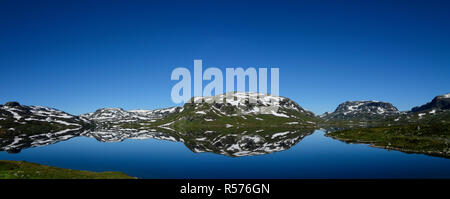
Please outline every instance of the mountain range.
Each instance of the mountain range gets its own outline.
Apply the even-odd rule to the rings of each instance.
[[[450,155],[448,136],[450,128],[450,94],[437,96],[428,103],[414,108],[410,111],[400,111],[390,103],[377,101],[348,101],[341,104],[332,112],[317,116],[288,98],[254,93],[241,93],[236,92],[210,97],[195,97],[182,106],[153,110],[126,110],[119,108],[101,108],[92,113],[75,116],[53,108],[22,105],[16,102],[10,102],[0,105],[0,150],[16,153],[25,148],[51,144],[78,136],[92,137],[103,142],[116,142],[128,139],[146,139],[151,138],[181,142],[194,152],[211,152],[231,156],[243,156],[270,153],[287,149],[294,145],[316,129],[321,128],[328,132],[327,135],[344,141],[370,143],[377,143],[378,146],[406,151],[414,151],[446,157]],[[224,103],[219,103],[218,99],[224,99]],[[373,131],[373,134],[361,133]]]
[[[99,122],[109,122],[113,123],[130,122],[145,120],[143,121],[150,121],[163,118],[172,113],[180,112],[181,107],[172,107],[170,108],[159,109],[153,110],[132,110],[126,111],[121,108],[103,108],[99,109],[92,113],[88,113],[80,115],[80,117],[90,121]]]
[[[421,106],[415,107],[410,111],[401,112],[390,103],[377,101],[348,101],[338,105],[335,111],[318,116],[302,107],[288,98],[263,94],[234,92],[210,97],[195,97],[183,106],[152,110],[131,110],[127,111],[120,108],[101,108],[94,112],[75,116],[56,109],[39,106],[26,106],[12,101],[0,106],[0,137],[6,137],[21,134],[36,134],[61,131],[69,129],[78,129],[98,127],[122,128],[132,126],[140,128],[144,126],[170,128],[183,128],[240,127],[274,127],[278,126],[311,127],[330,122],[342,122],[346,123],[357,122],[401,122],[427,120],[448,120],[450,105],[450,94],[436,96],[432,101]],[[217,103],[219,99],[224,99],[224,103]]]
[[[146,110],[134,110],[128,111],[118,108],[114,108],[100,109],[93,113],[85,114],[80,116],[87,120],[98,123],[113,123],[119,126],[128,123],[132,123],[142,127],[143,122],[151,126],[160,126],[164,127],[171,126],[182,128],[203,127],[207,128],[216,127],[249,126],[284,126],[288,125],[293,127],[304,126],[315,126],[319,124],[340,122],[345,124],[352,123],[363,123],[384,122],[397,123],[401,122],[426,120],[432,118],[437,119],[446,118],[448,107],[448,95],[437,96],[433,101],[423,106],[422,111],[413,110],[400,112],[396,107],[389,103],[377,101],[348,101],[339,105],[334,112],[328,113],[318,116],[307,110],[288,98],[282,97],[276,97],[268,95],[259,95],[255,93],[234,93],[232,99],[228,100],[224,103],[215,103],[216,98],[224,98],[226,94],[212,97],[196,97],[190,100],[196,103],[187,103],[182,107],[174,107],[150,111]],[[255,103],[249,103],[249,99],[253,97],[257,99]],[[276,104],[270,103],[270,99],[277,99]]]
[[[16,102],[9,102],[2,105],[0,105],[0,137],[9,137],[22,134],[31,135],[38,134],[64,132],[70,130],[79,130],[83,128],[87,128],[92,125],[91,121],[79,116],[75,116],[56,109],[39,106],[29,106],[21,105]]]

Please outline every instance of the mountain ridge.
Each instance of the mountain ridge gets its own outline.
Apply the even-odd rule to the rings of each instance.
[[[66,113],[57,109],[40,106],[30,106],[22,105],[17,102],[8,102],[3,105],[0,105],[0,137],[11,136],[18,134],[36,134],[54,132],[52,133],[61,132],[70,129],[80,129],[85,128],[91,125],[90,121],[83,118]]]
[[[318,116],[302,107],[290,98],[250,93],[232,93],[232,98],[221,103],[214,102],[217,97],[225,97],[225,94],[211,97],[196,97],[191,100],[199,103],[186,103],[182,106],[151,110],[125,110],[121,108],[101,108],[92,113],[75,116],[56,109],[39,106],[25,106],[15,102],[8,102],[0,106],[0,149],[12,153],[18,153],[21,149],[51,144],[70,139],[77,136],[91,137],[103,142],[118,142],[128,139],[146,139],[151,138],[181,142],[194,152],[212,152],[234,157],[263,154],[284,150],[292,146],[304,137],[314,132],[315,129],[329,129],[328,135],[347,141],[364,142],[377,142],[379,146],[406,151],[415,151],[428,154],[431,152],[448,157],[448,133],[450,121],[450,110],[446,105],[448,94],[435,97],[432,101],[423,105],[419,112],[416,107],[409,111],[401,112],[390,103],[371,100],[359,101],[348,101],[340,104],[334,112]],[[255,97],[252,104],[247,97]],[[375,132],[370,134],[361,132]]]
[[[401,112],[391,103],[373,100],[355,101],[347,101],[338,105],[334,112],[317,115],[305,109],[294,101],[286,97],[255,93],[234,92],[214,96],[200,97],[193,97],[190,101],[199,103],[186,103],[182,106],[177,106],[152,110],[139,109],[135,110],[125,110],[121,108],[101,108],[93,112],[75,116],[56,109],[40,106],[27,106],[21,105],[17,102],[8,102],[0,106],[0,126],[3,133],[12,131],[11,123],[24,125],[30,122],[57,124],[56,129],[64,129],[68,126],[78,128],[95,124],[111,123],[119,127],[123,124],[145,122],[149,125],[166,127],[173,125],[184,127],[193,122],[206,127],[221,126],[226,127],[244,125],[281,125],[285,126],[306,125],[313,126],[321,123],[333,121],[385,121],[392,122],[413,120],[417,121],[431,115],[439,119],[446,116],[450,101],[450,94],[436,96],[431,102],[412,108],[411,111]],[[217,98],[225,98],[224,103],[216,103]],[[254,99],[254,103],[250,103],[250,99]],[[10,125],[4,125],[7,120]],[[228,100],[226,96],[232,96]],[[44,128],[48,130],[53,128]]]
[[[366,100],[364,101],[347,101],[338,105],[334,112],[327,112],[319,116],[321,118],[327,121],[346,120],[350,120],[367,121],[384,119],[389,116],[396,115],[400,113],[397,108],[390,103],[386,102],[371,100]]]
[[[411,112],[418,112],[438,110],[446,110],[450,109],[450,93],[448,93],[446,94],[437,96],[432,99],[433,100],[423,105],[414,107],[411,110]]]

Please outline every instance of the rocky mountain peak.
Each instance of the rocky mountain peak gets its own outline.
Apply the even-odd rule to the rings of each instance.
[[[221,114],[228,116],[239,115],[248,115],[269,114],[281,117],[289,117],[290,113],[304,114],[310,117],[316,117],[313,113],[304,109],[295,102],[288,98],[259,93],[245,92],[232,92],[214,96],[194,97],[190,101],[194,103],[186,103],[185,107],[193,106],[197,109],[203,107],[204,104],[209,104],[213,108],[205,111],[216,111]],[[223,99],[223,102],[217,103],[218,99]]]
[[[77,117],[56,109],[40,106],[31,106],[21,105],[17,102],[6,102],[4,106],[0,106],[0,132],[13,132],[18,134],[37,133],[40,131],[55,131],[63,129],[79,129],[83,127],[88,126],[90,122],[81,118]]]
[[[448,94],[441,95],[436,97],[436,98],[443,99],[450,98],[450,93],[446,93]]]
[[[5,106],[12,107],[20,107],[21,106],[20,103],[14,101],[12,102],[7,102],[3,105]]]
[[[376,119],[395,114],[399,113],[398,109],[390,103],[377,101],[349,101],[339,104],[335,111],[331,113],[328,112],[320,117],[330,120],[367,120]]]
[[[339,105],[335,111],[336,112],[342,112],[344,115],[348,114],[363,113],[375,113],[380,114],[394,112],[398,112],[398,109],[391,104],[386,102],[372,101],[348,101]]]
[[[92,113],[82,114],[81,117],[98,122],[112,122],[116,123],[121,122],[129,122],[143,120],[150,120],[159,119],[164,117],[172,113],[179,112],[183,107],[171,107],[169,108],[160,109],[152,110],[145,110],[141,109],[137,110],[130,110],[128,111],[121,108],[103,108],[99,109]]]
[[[427,103],[421,106],[418,106],[411,109],[411,112],[420,112],[436,110],[446,110],[450,109],[450,93],[442,95],[438,96],[437,96],[430,102]]]

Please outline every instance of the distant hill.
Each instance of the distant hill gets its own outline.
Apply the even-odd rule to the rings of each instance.
[[[399,113],[398,109],[390,103],[385,102],[373,101],[348,101],[339,105],[334,112],[330,113],[326,113],[320,116],[323,119],[327,121],[338,121],[342,120],[344,121],[348,120],[357,121],[371,121],[385,119],[394,115],[400,114]]]
[[[427,103],[421,106],[416,107],[412,108],[411,112],[417,113],[418,112],[422,112],[439,111],[446,110],[450,109],[450,93],[447,94],[438,96],[437,96],[430,102]]]
[[[81,129],[90,125],[90,121],[80,117],[72,115],[56,109],[40,106],[28,106],[22,105],[17,102],[8,102],[3,105],[0,105],[0,137],[9,137],[21,134],[25,134],[28,135],[46,133],[54,133],[77,129]]]
[[[294,126],[298,125],[307,126],[315,126],[319,120],[312,112],[306,110],[293,101],[288,98],[268,95],[262,95],[255,93],[242,93],[236,92],[230,94],[232,99],[226,99],[224,103],[214,103],[217,98],[224,98],[226,94],[209,97],[194,97],[191,101],[196,103],[186,103],[180,111],[180,112],[164,119],[164,125],[171,126],[175,126],[180,128],[203,127],[229,127],[244,126],[249,127],[266,126]],[[256,103],[250,103],[251,98]]]

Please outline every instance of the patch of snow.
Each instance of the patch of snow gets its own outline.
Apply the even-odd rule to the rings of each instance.
[[[246,139],[251,140],[255,143],[261,142],[262,140],[262,139],[259,135],[253,136],[246,136],[248,135],[244,136],[243,135],[242,139]]]
[[[8,110],[9,112],[13,114],[13,116],[16,120],[20,120],[21,118],[21,116],[17,113],[11,110]]]
[[[285,114],[274,112],[276,111],[272,111],[271,114],[278,117],[282,117],[289,118],[289,116]]]
[[[238,144],[235,144],[231,145],[231,146],[227,148],[227,150],[234,151],[235,150],[239,151],[242,150]]]
[[[199,114],[205,115],[207,114],[203,111],[198,111],[194,113]]]
[[[151,110],[139,109],[135,110],[129,110],[128,112],[136,113],[141,114],[150,114],[154,111]]]
[[[421,114],[418,114],[420,120],[425,114],[426,116],[426,113],[420,113]]]
[[[271,138],[273,139],[277,137],[286,135],[290,133],[289,131],[285,132],[284,132],[273,134]]]

